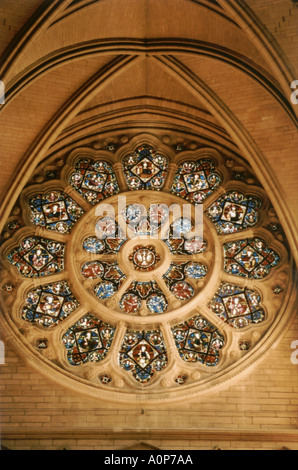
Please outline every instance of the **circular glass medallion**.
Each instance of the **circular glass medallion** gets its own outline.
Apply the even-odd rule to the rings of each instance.
[[[134,269],[142,271],[150,271],[155,269],[156,265],[160,260],[160,255],[157,254],[153,246],[137,246],[132,253],[129,258],[133,263]]]
[[[171,289],[176,298],[180,300],[187,300],[193,297],[194,295],[194,290],[191,285],[185,282],[178,282],[173,285],[172,289]]]
[[[109,298],[113,296],[117,290],[116,286],[111,282],[102,282],[97,285],[94,290],[96,296],[100,299],[105,299]]]
[[[140,298],[133,294],[129,293],[125,295],[124,295],[121,300],[119,305],[120,305],[121,310],[128,314],[134,313],[138,311],[141,307],[141,302]]]
[[[149,298],[147,302],[147,306],[150,312],[156,314],[164,313],[167,310],[168,306],[165,296],[158,294],[154,294],[149,297]]]

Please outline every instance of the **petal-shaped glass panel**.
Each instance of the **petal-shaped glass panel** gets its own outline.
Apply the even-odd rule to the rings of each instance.
[[[64,270],[64,253],[65,247],[64,243],[33,236],[32,237],[28,237],[22,240],[19,246],[11,251],[7,256],[7,257],[11,264],[16,266],[20,274],[25,277],[33,278],[37,277],[48,276],[59,273]]]
[[[76,189],[78,193],[86,199],[90,204],[94,205],[103,200],[104,199],[119,193],[119,186],[113,169],[111,165],[104,161],[97,161],[87,157],[78,160],[75,165],[75,169],[70,176],[69,181],[72,186]]]
[[[34,225],[43,227],[49,230],[55,231],[59,233],[66,233],[70,232],[72,228],[77,221],[84,213],[83,209],[70,197],[66,194],[60,191],[50,191],[45,194],[40,194],[30,197],[28,202],[31,210],[30,220]]]
[[[161,190],[164,185],[168,164],[168,159],[164,156],[157,153],[155,151],[151,146],[143,145],[138,148],[134,153],[126,157],[123,161],[125,175],[128,186],[130,190],[139,190],[143,189],[150,190]]]
[[[218,188],[222,181],[220,174],[216,170],[216,163],[211,159],[204,158],[199,160],[196,162],[191,161],[183,163],[179,168],[176,174],[171,191],[174,194],[190,201],[191,203],[200,204]]]
[[[197,316],[172,328],[172,333],[178,350],[181,357],[184,361],[192,363],[199,362],[208,366],[215,366],[218,364],[220,357],[219,352],[224,345],[224,338],[214,326],[201,316]]]
[[[167,366],[168,359],[162,334],[159,330],[151,331],[139,331],[127,330],[119,355],[119,359],[120,367],[126,371],[131,373],[137,381],[143,384],[149,382],[157,372],[164,370]]]
[[[215,225],[219,234],[230,234],[255,226],[259,220],[259,212],[263,202],[260,199],[250,195],[246,195],[233,191],[222,196],[213,204],[210,207],[206,212],[208,216]]]
[[[104,359],[107,355],[112,344],[115,333],[115,328],[110,325],[99,320],[90,314],[88,314],[82,318],[65,333],[63,337],[63,344],[67,351],[67,359],[70,364],[76,366],[89,362],[98,362]]]
[[[61,281],[32,289],[26,294],[25,305],[22,310],[22,318],[28,322],[32,322],[45,327],[52,327],[57,325],[65,319],[74,311],[79,307],[79,303],[73,295],[66,281]]]
[[[233,275],[238,276],[257,279],[263,279],[269,274],[272,268],[278,265],[280,258],[278,254],[267,246],[266,242],[259,238],[254,238],[252,239],[246,239],[228,243],[224,245],[225,266],[224,267],[226,272]]]
[[[244,288],[228,283],[223,283],[210,303],[209,308],[220,318],[231,326],[237,329],[240,329],[245,327],[251,323],[259,323],[265,320],[266,315],[264,309],[261,304],[261,296],[257,291],[246,288]]]

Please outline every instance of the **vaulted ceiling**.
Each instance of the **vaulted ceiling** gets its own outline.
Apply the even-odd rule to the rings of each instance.
[[[14,204],[25,178],[30,176],[36,164],[56,149],[96,139],[101,132],[118,129],[124,132],[131,129],[141,129],[147,132],[183,131],[200,139],[205,146],[220,147],[241,155],[248,160],[267,191],[283,225],[294,254],[296,247],[298,193],[296,189],[297,173],[297,107],[291,103],[291,84],[297,77],[297,47],[294,42],[298,18],[298,9],[291,0],[277,0],[272,9],[270,0],[253,0],[249,2],[232,0],[50,0],[25,0],[20,7],[19,0],[2,1],[0,5],[0,44],[1,60],[0,77],[5,86],[6,103],[0,107],[1,143],[1,174],[0,181],[2,212]],[[9,188],[15,188],[13,197],[7,193]]]

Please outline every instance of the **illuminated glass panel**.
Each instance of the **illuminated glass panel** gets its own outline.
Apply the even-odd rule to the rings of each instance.
[[[64,252],[65,246],[63,243],[39,237],[30,237],[23,239],[19,246],[10,252],[7,257],[11,264],[15,266],[21,275],[25,277],[33,278],[37,277],[48,276],[59,273],[64,269]]]
[[[192,363],[199,362],[208,366],[216,366],[220,360],[219,352],[224,345],[224,338],[213,325],[203,318],[199,316],[193,318],[172,328],[172,333],[178,350],[181,357],[184,361]]]
[[[133,264],[133,268],[137,271],[146,272],[150,272],[156,268],[161,259],[160,255],[156,251],[155,247],[150,245],[149,246],[139,245],[134,248],[132,253],[128,256],[129,261]]]
[[[133,153],[126,157],[123,161],[124,170],[127,183],[130,190],[139,190],[143,189],[150,190],[161,190],[164,186],[168,165],[168,159],[165,157],[155,152],[150,146],[145,145],[140,147]]]
[[[104,267],[102,263],[98,261],[93,261],[86,263],[82,268],[82,274],[85,278],[89,279],[93,279],[102,278],[104,275]]]
[[[102,161],[96,161],[91,158],[87,157],[78,160],[75,165],[75,169],[70,176],[69,180],[71,185],[76,189],[78,193],[86,199],[90,204],[94,205],[103,200],[104,199],[119,193],[119,187],[113,168],[109,163]]]
[[[120,352],[119,359],[120,367],[124,369],[125,371],[130,372],[137,381],[144,384],[150,381],[156,373],[166,369],[168,361],[163,337],[160,331],[138,331],[128,330],[125,335],[123,343]]]
[[[119,226],[115,220],[109,217],[105,217],[98,220],[95,229],[96,235],[87,237],[83,242],[83,248],[85,252],[95,254],[115,254],[119,252],[122,245],[125,243],[126,239],[124,235],[122,230],[119,229]]]
[[[98,362],[104,359],[107,355],[111,346],[115,333],[115,328],[110,325],[99,320],[90,314],[88,314],[82,318],[65,333],[63,337],[63,342],[64,346],[67,350],[67,357],[68,361],[71,365],[78,366],[90,362]]]
[[[29,199],[29,204],[31,211],[30,219],[33,224],[37,226],[41,226],[49,230],[55,231],[59,233],[66,233],[70,232],[75,223],[84,213],[83,209],[71,198],[61,191],[50,191],[45,194],[39,194],[34,196]]]
[[[253,196],[247,196],[237,192],[230,192],[222,196],[213,204],[209,208],[206,213],[215,225],[219,234],[230,234],[255,226],[259,220],[259,211],[262,205],[262,203],[260,199]]]
[[[222,181],[220,175],[216,170],[216,164],[212,159],[204,158],[206,159],[201,159],[196,162],[190,161],[183,163],[179,168],[174,179],[174,182],[171,191],[174,194],[190,201],[191,203],[200,204],[218,188]]]
[[[210,303],[209,306],[216,315],[231,326],[237,329],[240,329],[245,327],[251,323],[259,323],[265,320],[265,312],[261,304],[261,296],[257,291],[246,288],[244,288],[228,283],[223,283]]]
[[[264,240],[257,238],[247,239],[228,243],[224,245],[225,264],[224,268],[227,273],[237,276],[258,279],[263,279],[268,275],[273,267],[277,266],[280,260],[279,255],[274,251],[268,247]]]
[[[103,281],[95,286],[94,290],[95,296],[102,300],[112,297],[116,293],[123,283],[125,281],[126,277],[119,267],[117,262],[106,263],[101,261],[99,269],[101,271],[99,276]],[[84,274],[85,270],[81,273],[86,277],[86,273]],[[87,269],[91,266],[87,264]],[[86,264],[85,267],[86,270]]]
[[[185,218],[186,219],[178,219],[171,224],[170,228],[166,234],[163,238],[164,241],[168,246],[172,254],[187,254],[189,255],[205,253],[207,246],[207,242],[199,237],[192,237],[188,238],[193,227],[192,223],[189,219]]]
[[[73,295],[66,281],[62,281],[38,287],[29,291],[26,296],[25,305],[22,310],[22,318],[27,321],[41,325],[45,327],[53,327],[60,323],[70,315],[74,311],[78,308],[79,304]]]
[[[151,314],[160,314],[165,312],[168,308],[168,303],[165,296],[159,288],[155,281],[145,282],[140,282],[134,281],[126,292],[123,296],[120,302],[120,309],[125,313],[129,314],[138,313],[142,305],[142,301],[146,301],[146,306]]]

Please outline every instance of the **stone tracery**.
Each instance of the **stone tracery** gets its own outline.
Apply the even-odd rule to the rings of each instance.
[[[198,158],[194,150],[192,159],[177,164],[171,185],[167,180],[169,190],[163,191],[170,160],[165,151],[160,152],[151,144],[135,146],[135,152],[127,152],[116,173],[112,164],[104,156],[78,152],[78,158],[65,162],[64,193],[59,187],[43,190],[42,184],[37,196],[29,191],[24,203],[24,211],[31,210],[30,222],[37,227],[17,243],[6,243],[11,249],[4,251],[6,259],[25,278],[44,278],[47,282],[27,291],[26,298],[15,305],[13,315],[41,328],[54,326],[62,332],[61,347],[56,353],[61,369],[76,365],[76,371],[91,366],[100,368],[97,377],[110,377],[96,382],[111,388],[113,374],[122,377],[128,388],[149,385],[160,388],[163,374],[175,374],[170,383],[183,385],[190,382],[176,378],[194,376],[189,368],[202,367],[211,378],[210,372],[227,364],[232,341],[231,331],[245,332],[245,339],[239,339],[236,349],[247,352],[256,341],[248,341],[255,327],[274,321],[274,313],[268,314],[262,290],[268,288],[263,282],[283,260],[276,244],[272,247],[272,238],[264,235],[264,212],[268,206],[264,192],[255,186],[252,191],[242,183],[235,182],[220,159],[205,157]],[[196,204],[204,204],[204,235],[203,240],[193,235]],[[111,202],[115,213],[96,217],[99,205]],[[191,202],[187,218],[171,209]],[[117,195],[125,196],[126,207],[119,207]],[[175,372],[174,357],[179,358],[179,371]],[[47,278],[51,275],[58,276],[51,285]],[[126,325],[126,334],[119,328],[117,323]],[[175,157],[183,160],[183,151]],[[258,284],[246,285],[246,279]],[[248,344],[249,348],[240,348],[239,344]],[[266,332],[265,326],[261,331],[259,338]],[[101,374],[101,363],[106,364]],[[56,241],[53,232],[59,237]]]

